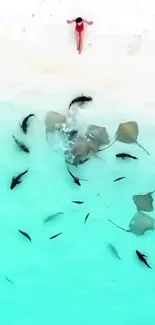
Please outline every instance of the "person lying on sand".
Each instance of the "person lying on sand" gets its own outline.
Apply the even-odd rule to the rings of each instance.
[[[93,23],[92,21],[88,21],[80,17],[77,18],[72,20],[67,20],[67,24],[68,22],[69,24],[74,22],[76,24],[75,27],[75,32],[77,47],[77,49],[79,53],[80,54],[82,50],[83,46],[84,29],[84,23],[89,24],[87,25],[92,25]]]

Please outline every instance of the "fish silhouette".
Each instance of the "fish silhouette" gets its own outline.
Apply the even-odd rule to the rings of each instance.
[[[32,242],[31,237],[25,232],[21,230],[18,230],[21,234],[27,238],[30,242]]]
[[[93,98],[90,96],[86,96],[82,95],[78,97],[77,97],[71,101],[70,105],[69,106],[69,110],[71,106],[76,103],[79,103],[80,107],[81,106],[86,102],[92,102]]]
[[[28,171],[28,169],[26,170],[15,177],[12,178],[12,181],[10,187],[11,190],[15,188],[16,186],[22,182],[21,177],[27,173]]]
[[[15,142],[19,148],[21,150],[27,153],[29,153],[29,150],[24,143],[20,142],[13,134],[12,136]]]
[[[147,261],[146,260],[147,256],[143,254],[137,250],[136,249],[136,253],[140,261],[145,264],[148,268],[151,268]]]
[[[23,131],[24,135],[25,134],[27,133],[28,125],[28,121],[30,117],[35,116],[35,114],[29,114],[29,115],[25,117],[20,126]]]
[[[126,158],[138,159],[138,158],[129,154],[123,153],[119,153],[121,154],[116,154],[116,157],[119,158],[125,159]]]

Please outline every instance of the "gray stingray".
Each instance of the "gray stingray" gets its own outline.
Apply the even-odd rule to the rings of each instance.
[[[154,210],[153,204],[153,200],[152,195],[155,191],[151,191],[153,192],[149,192],[144,195],[133,195],[132,198],[136,206],[138,211],[143,211],[150,212]]]
[[[107,131],[105,127],[102,127],[94,125],[89,125],[86,132],[86,138],[89,139],[94,139],[99,146],[101,145],[105,145],[109,144],[110,140],[109,142],[109,137]]]
[[[142,212],[137,212],[133,218],[131,220],[129,224],[129,228],[131,232],[137,235],[143,235],[146,231],[153,230],[154,230],[154,219],[150,216]]]
[[[116,224],[111,220],[108,219],[108,221],[109,221],[117,227],[122,230],[128,232],[130,232],[136,235],[143,235],[146,231],[153,230],[155,229],[155,220],[150,216],[142,212],[137,212],[131,220],[129,224],[129,229],[124,229],[126,228],[121,227]]]
[[[109,145],[106,147],[102,149],[99,149],[100,145],[94,140],[96,139],[89,138],[87,139],[86,137],[78,136],[75,135],[71,142],[70,149],[69,148],[66,152],[66,156],[68,156],[66,160],[68,163],[72,163],[77,165],[79,163],[87,161],[91,154],[95,155],[97,158],[102,159],[102,158],[96,156],[96,153],[99,152],[103,151],[111,147],[116,142],[120,135],[120,133],[117,138]]]
[[[77,136],[75,138],[71,144],[70,148],[68,152],[68,157],[70,162],[71,160],[73,164],[74,163],[78,164],[78,162],[83,161],[87,159],[89,154],[98,152],[99,146],[93,139],[86,139],[85,137]]]
[[[139,130],[137,122],[133,121],[127,121],[129,122],[120,123],[118,128],[116,132],[116,139],[120,133],[120,135],[117,141],[129,144],[134,143],[138,145],[141,148],[149,155],[148,151],[141,145],[140,144],[137,140],[139,132]]]
[[[66,124],[66,118],[63,114],[56,112],[52,111],[48,111],[46,115],[45,122],[46,128],[51,131],[55,129],[60,130],[63,128],[64,124]]]

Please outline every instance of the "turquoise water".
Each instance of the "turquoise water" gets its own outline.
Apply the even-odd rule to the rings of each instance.
[[[89,181],[81,181],[81,188],[75,185],[67,171],[62,150],[62,142],[58,134],[49,136],[49,145],[46,140],[44,124],[44,119],[38,118],[40,111],[32,103],[25,113],[22,105],[11,102],[1,102],[0,139],[0,196],[1,200],[0,209],[0,254],[1,258],[0,279],[1,288],[0,293],[0,323],[4,325],[33,324],[57,324],[78,325],[105,324],[134,325],[153,324],[153,319],[155,315],[154,306],[154,288],[155,278],[154,273],[155,257],[154,234],[151,230],[140,237],[122,231],[111,224],[108,219],[112,220],[126,229],[136,210],[132,200],[132,194],[144,194],[155,189],[154,150],[153,143],[155,136],[153,121],[143,119],[140,113],[125,111],[120,107],[120,103],[110,101],[103,102],[100,94],[98,101],[104,108],[103,113],[96,113],[101,123],[105,123],[112,141],[119,122],[129,120],[132,116],[139,122],[140,130],[139,142],[151,153],[149,157],[139,146],[116,143],[113,146],[79,167],[70,167],[75,175]],[[29,113],[35,113],[37,117],[31,120],[29,131],[27,135],[23,135],[19,127],[20,121]],[[10,192],[10,186],[11,178],[29,167],[29,173],[23,177],[23,183]],[[18,151],[12,139],[12,133],[30,148],[30,156]],[[144,264],[140,263],[135,254],[136,248],[146,254],[152,269],[148,269]],[[137,156],[139,160],[116,160],[115,154],[124,151]],[[122,260],[117,259],[109,249],[108,244],[114,245]],[[43,222],[46,217],[57,212],[64,212],[47,223]],[[18,229],[25,231],[31,236],[32,244],[19,233]],[[83,205],[77,205],[71,202],[73,200],[85,201]],[[52,240],[48,239],[59,232],[64,234]],[[125,176],[124,180],[114,183],[114,178]],[[89,113],[89,108],[84,113],[84,119]],[[84,221],[87,213],[90,213],[86,223]],[[154,210],[148,215],[155,216]],[[6,281],[7,276],[13,283]]]

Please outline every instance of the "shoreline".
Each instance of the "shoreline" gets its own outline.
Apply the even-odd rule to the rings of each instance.
[[[112,98],[112,100],[124,100],[133,102],[153,104],[155,101],[155,93],[154,89],[155,79],[155,67],[154,63],[155,51],[155,42],[153,33],[146,30],[141,33],[137,39],[134,35],[100,34],[94,29],[87,31],[86,40],[83,53],[79,56],[76,50],[73,34],[73,29],[59,25],[57,27],[57,33],[54,32],[56,25],[43,25],[37,29],[23,32],[19,28],[11,27],[1,30],[0,35],[0,40],[2,49],[0,55],[0,65],[1,69],[0,82],[0,99],[15,98],[19,92],[31,90],[36,91],[41,91],[53,94],[54,90],[50,85],[54,80],[55,91],[60,92],[67,84],[67,88],[71,87],[71,91],[75,92],[96,91],[104,92],[105,98]],[[89,46],[91,41],[92,47]],[[60,34],[63,37],[59,38]]]

